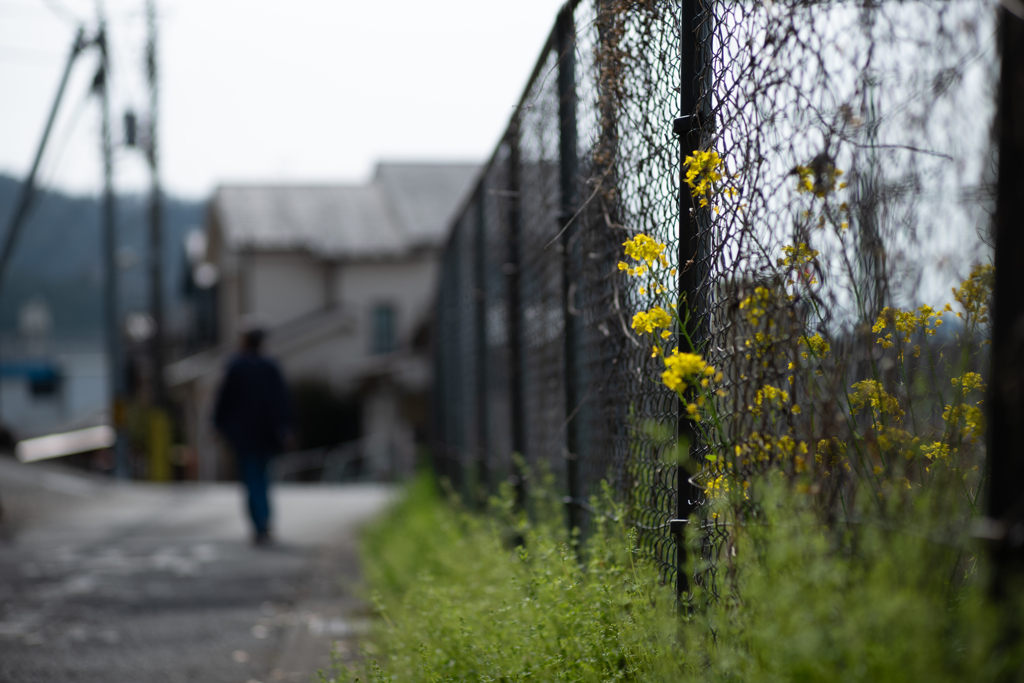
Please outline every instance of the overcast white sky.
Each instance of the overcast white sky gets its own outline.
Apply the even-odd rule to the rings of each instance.
[[[161,124],[162,172],[168,193],[200,199],[219,183],[236,181],[357,182],[366,179],[378,159],[429,159],[482,160],[489,154],[505,126],[563,0],[388,0],[157,0],[160,14]],[[74,34],[74,16],[95,29],[95,0],[0,0],[0,172],[22,176],[29,167]],[[91,53],[77,63],[42,167],[41,184],[80,193],[96,193],[101,181],[98,102],[87,95],[97,61]],[[145,28],[144,0],[106,0],[113,68],[112,86],[115,141],[121,140],[121,113],[130,106],[143,113],[148,104],[143,67]],[[122,148],[116,154],[118,189],[125,192],[145,188],[148,175],[139,152]]]

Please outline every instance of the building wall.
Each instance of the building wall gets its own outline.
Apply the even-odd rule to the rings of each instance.
[[[358,327],[356,344],[362,346],[361,353],[368,356],[372,351],[373,315],[374,307],[379,304],[389,304],[396,307],[396,340],[398,348],[408,347],[416,330],[430,316],[436,287],[436,280],[439,266],[436,253],[430,252],[418,255],[407,260],[391,262],[342,264],[334,280],[336,300],[356,318]]]
[[[328,300],[327,281],[330,267],[322,261],[301,253],[253,253],[246,256],[244,265],[245,293],[243,301],[243,314],[255,313],[265,318],[268,325],[272,328],[325,308]]]

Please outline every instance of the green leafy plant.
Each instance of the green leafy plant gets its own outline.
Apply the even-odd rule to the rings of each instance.
[[[655,674],[666,679],[679,677],[687,664],[675,644],[677,602],[671,590],[659,584],[655,571],[635,561],[635,534],[621,521],[599,516],[583,544],[566,532],[559,506],[540,494],[533,500],[540,522],[532,524],[514,510],[512,491],[492,501],[490,515],[476,515],[440,500],[431,481],[424,477],[412,485],[403,501],[365,533],[363,549],[364,567],[380,617],[373,640],[381,658],[357,670],[340,671],[338,680],[407,681],[640,681]]]
[[[515,511],[511,492],[493,500],[489,514],[471,513],[441,498],[427,477],[416,480],[400,503],[364,533],[363,566],[380,617],[361,665],[338,670],[333,681],[781,681],[996,681],[1023,678],[1020,644],[1005,634],[1019,631],[1019,610],[998,611],[984,599],[983,572],[974,561],[964,563],[968,530],[948,525],[958,512],[936,514],[950,499],[946,492],[918,493],[896,526],[862,495],[863,506],[840,528],[821,524],[813,499],[794,490],[780,472],[758,476],[752,508],[758,510],[731,537],[726,559],[718,562],[732,577],[720,594],[697,601],[707,606],[699,611],[684,610],[653,568],[638,561],[634,531],[622,521],[624,510],[606,502],[607,516],[595,516],[592,532],[582,545],[565,530],[559,506],[540,490],[533,502],[540,521],[534,525]],[[690,532],[692,573],[700,573],[701,532]],[[713,586],[697,584],[697,594]]]

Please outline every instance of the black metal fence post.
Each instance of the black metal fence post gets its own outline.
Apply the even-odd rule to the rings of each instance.
[[[987,446],[988,514],[993,528],[989,534],[994,541],[994,558],[996,565],[993,589],[998,596],[1005,592],[1012,577],[1020,577],[1024,569],[1024,457],[1019,442],[1020,427],[1024,420],[1024,231],[1021,224],[1024,219],[1024,63],[1024,17],[1018,16],[1003,6],[1000,10],[1000,36],[1002,59],[998,120],[999,150],[998,184],[995,223],[995,279],[993,301],[991,361]]]
[[[558,16],[556,27],[556,45],[558,60],[559,132],[560,183],[561,199],[560,221],[562,254],[562,285],[564,328],[564,372],[566,431],[565,447],[566,451],[567,516],[570,530],[580,526],[580,493],[579,470],[580,447],[578,411],[581,394],[579,390],[577,361],[581,336],[577,289],[578,255],[577,223],[574,219],[577,206],[577,189],[578,177],[575,62],[575,25],[572,7],[567,7]]]
[[[475,475],[473,500],[482,505],[486,500],[486,495],[490,490],[490,479],[488,461],[489,440],[488,369],[488,354],[486,320],[487,304],[485,274],[486,264],[484,201],[486,194],[485,180],[481,180],[474,200],[475,212],[473,255],[473,285],[475,368],[474,404],[475,416]]]
[[[679,170],[679,240],[678,245],[680,313],[685,318],[686,336],[698,347],[703,339],[700,305],[696,298],[702,283],[702,259],[705,255],[704,231],[709,219],[696,203],[685,181],[686,170],[684,159],[703,144],[702,138],[711,116],[710,105],[709,50],[711,35],[709,0],[682,0],[680,20],[680,117],[674,121],[673,131],[680,141]],[[690,588],[686,570],[687,551],[685,541],[684,527],[699,503],[700,490],[691,483],[694,466],[679,461],[676,466],[676,518],[671,523],[676,542],[676,587],[678,596],[688,593]],[[678,437],[680,442],[688,445],[690,454],[694,452],[698,434],[681,401],[679,408]]]
[[[525,455],[525,429],[524,382],[522,356],[522,313],[520,283],[521,190],[520,183],[520,115],[518,111],[513,117],[506,134],[509,151],[507,183],[508,208],[507,251],[504,269],[506,276],[507,315],[509,352],[508,357],[511,446],[513,458],[511,468],[517,503],[521,509],[525,506],[525,485],[524,474],[517,460]]]

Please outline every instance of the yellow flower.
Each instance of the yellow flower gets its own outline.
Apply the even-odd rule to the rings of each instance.
[[[796,190],[800,193],[812,193],[821,199],[836,189],[837,178],[843,175],[843,171],[835,167],[831,162],[825,160],[819,163],[812,162],[814,167],[799,165],[793,170],[798,177]],[[845,188],[847,183],[841,183],[840,189]]]
[[[942,415],[943,420],[950,426],[954,428],[963,420],[963,425],[960,429],[961,438],[975,443],[984,433],[986,426],[985,417],[980,407],[962,404],[954,408],[948,405]]]
[[[900,407],[897,399],[883,389],[880,383],[876,380],[868,379],[854,384],[851,388],[854,393],[848,395],[851,406],[851,413],[856,415],[861,408],[870,407],[874,418],[879,419],[883,415],[887,414],[898,420],[905,414]]]
[[[789,245],[783,247],[784,258],[780,258],[777,262],[779,266],[787,266],[798,269],[803,267],[815,260],[820,255],[819,251],[810,249],[806,243],[801,243],[794,247]]]
[[[953,387],[959,389],[964,392],[975,391],[984,392],[986,387],[980,374],[973,372],[968,372],[961,376],[952,378],[952,383]]]
[[[635,314],[632,321],[632,329],[637,330],[643,333],[652,333],[658,329],[670,326],[672,321],[670,316],[661,306],[656,306],[648,311],[642,311]]]
[[[943,312],[934,309],[927,305],[923,305],[917,309],[910,311],[887,307],[882,310],[872,328],[873,333],[879,334],[888,327],[903,335],[902,342],[909,342],[912,335],[920,331],[928,335],[934,335],[938,326],[942,324],[941,316]],[[883,338],[879,338],[876,343],[881,344],[885,349],[894,346],[893,336],[891,332]]]
[[[921,448],[921,453],[926,457],[932,460],[948,460],[950,454],[950,450],[948,445],[937,441]]]
[[[777,407],[781,408],[783,404],[789,402],[789,395],[786,391],[770,385],[765,385],[755,394],[755,405],[749,407],[750,412],[756,415],[760,415],[765,404],[769,407]]]
[[[721,474],[708,480],[705,486],[704,492],[707,497],[713,499],[719,498],[728,494],[730,490],[730,481],[727,474]]]
[[[677,349],[663,358],[666,369],[662,374],[662,381],[668,388],[681,394],[690,386],[699,384],[702,378],[707,377],[709,369],[712,376],[715,372],[714,368],[706,363],[700,355],[689,353],[682,353]]]
[[[830,351],[830,344],[822,338],[820,334],[816,334],[810,337],[802,336],[797,342],[808,347],[809,351],[805,351],[801,352],[801,356],[806,359],[809,357],[809,352],[814,354],[815,358],[822,358]]]
[[[759,326],[761,318],[765,316],[771,297],[770,291],[764,287],[756,287],[753,294],[740,302],[740,310],[743,311],[748,322],[755,327]]]
[[[625,254],[637,261],[642,261],[648,266],[652,266],[656,260],[664,265],[666,263],[662,254],[666,247],[665,243],[661,243],[644,234],[640,233],[630,240],[623,243]]]
[[[714,191],[713,184],[723,179],[721,171],[722,161],[716,151],[707,151],[695,150],[692,155],[685,156],[684,165],[687,169],[684,180],[690,188],[692,196],[701,199],[700,206],[705,207],[708,203],[706,197]]]
[[[972,268],[969,278],[961,283],[959,289],[953,289],[953,295],[956,301],[961,304],[970,319],[977,323],[986,323],[988,319],[988,304],[994,285],[994,267],[990,265],[977,265]]]

